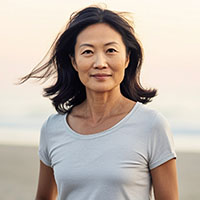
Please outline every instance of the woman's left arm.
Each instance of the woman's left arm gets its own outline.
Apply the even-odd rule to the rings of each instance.
[[[153,185],[154,191],[155,200],[178,200],[178,185],[177,176],[176,163],[176,159],[171,159],[163,164],[151,170],[152,181]]]

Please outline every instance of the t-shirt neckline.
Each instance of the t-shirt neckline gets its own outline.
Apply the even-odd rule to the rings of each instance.
[[[136,112],[136,111],[140,105],[141,104],[140,102],[136,102],[136,103],[127,115],[118,122],[113,126],[103,131],[95,133],[89,134],[82,134],[75,131],[71,128],[67,122],[67,114],[69,113],[67,113],[63,115],[64,125],[67,131],[67,134],[68,132],[71,136],[81,139],[90,139],[95,138],[106,135],[110,133],[115,129],[120,127],[132,114]]]

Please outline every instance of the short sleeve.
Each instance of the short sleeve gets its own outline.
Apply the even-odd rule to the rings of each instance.
[[[156,113],[156,115],[152,125],[152,131],[150,135],[149,134],[148,146],[149,164],[149,168],[152,169],[170,160],[171,159],[176,158],[176,155],[174,145],[173,136],[168,122],[166,118],[160,113]]]
[[[47,120],[43,123],[40,133],[40,137],[39,150],[38,154],[39,152],[39,157],[40,159],[45,165],[50,166],[51,166],[51,163],[49,157],[48,146],[48,142],[46,136],[47,127],[46,129],[47,124]]]

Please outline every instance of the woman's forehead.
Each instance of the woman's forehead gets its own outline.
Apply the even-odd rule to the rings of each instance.
[[[96,24],[90,25],[84,29],[78,34],[77,38],[77,42],[78,46],[82,46],[85,44],[90,44],[92,45],[96,43],[104,43],[104,45],[113,44],[120,45],[123,43],[122,38],[122,36],[113,28],[109,25],[104,23],[100,23]]]

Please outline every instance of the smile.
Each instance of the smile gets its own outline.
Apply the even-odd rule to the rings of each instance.
[[[110,77],[112,75],[110,74],[101,74],[100,73],[91,75],[93,77]]]
[[[107,74],[103,74],[97,73],[99,74],[95,74],[91,75],[91,77],[95,77],[94,78],[99,80],[103,80],[112,76],[113,75]]]

